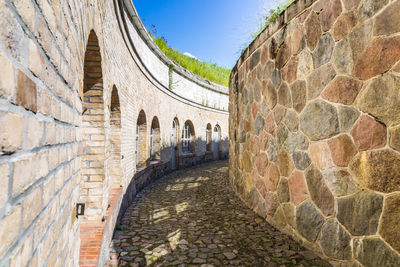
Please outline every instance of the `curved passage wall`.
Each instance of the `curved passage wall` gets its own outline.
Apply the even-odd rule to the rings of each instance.
[[[400,266],[400,230],[398,222],[400,218],[400,47],[400,1],[321,0],[317,1],[300,0],[295,2],[249,46],[239,60],[231,75],[230,87],[230,178],[232,186],[243,201],[276,227],[339,266]]]
[[[107,257],[109,245],[118,214],[141,188],[156,178],[170,171],[210,160],[226,158],[228,153],[228,136],[227,89],[207,82],[177,67],[173,75],[179,84],[170,91],[168,78],[169,64],[145,39],[141,22],[133,23],[132,2],[87,0],[53,1],[21,1],[7,0],[0,3],[0,266],[79,266],[102,266]],[[207,130],[208,124],[219,129],[218,135],[212,140]],[[77,216],[76,203],[85,204],[85,215]],[[202,98],[208,98],[212,108],[202,105]],[[218,146],[210,146],[209,142],[217,142]],[[218,147],[218,154],[211,150]]]

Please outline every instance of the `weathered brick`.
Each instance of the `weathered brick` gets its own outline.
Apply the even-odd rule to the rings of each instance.
[[[28,120],[28,127],[26,139],[26,147],[27,149],[31,149],[40,146],[44,144],[44,123],[36,118],[34,117],[29,117]]]
[[[25,197],[23,207],[23,225],[25,229],[28,227],[37,216],[41,210],[42,208],[42,195],[41,188],[37,187],[27,196]]]
[[[0,53],[0,97],[10,99],[14,96],[15,92],[15,84],[14,69],[12,64],[1,51]]]
[[[10,172],[9,164],[7,163],[3,163],[1,164],[0,165],[0,208],[4,206],[8,199],[8,187]]]
[[[24,133],[24,120],[23,116],[17,114],[0,112],[0,142],[1,154],[5,153],[7,154],[15,152],[21,149],[23,141]]]
[[[5,215],[5,217],[0,220],[0,257],[2,257],[5,253],[16,240],[19,234],[21,227],[21,206],[19,205],[15,205],[9,213]]]
[[[37,111],[37,94],[36,85],[29,77],[19,70],[18,69],[17,80],[16,102],[16,104],[17,104],[22,106],[27,109],[32,111],[35,112]]]

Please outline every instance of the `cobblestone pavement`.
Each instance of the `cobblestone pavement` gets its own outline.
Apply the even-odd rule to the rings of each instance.
[[[112,253],[110,267],[118,264],[117,256],[119,253],[119,266],[254,266],[331,266],[303,248],[290,238],[282,234],[245,206],[230,188],[227,173],[227,162],[217,162],[191,169],[177,172],[162,179],[147,188],[140,193],[124,215],[121,226],[114,236],[113,245],[116,253]]]

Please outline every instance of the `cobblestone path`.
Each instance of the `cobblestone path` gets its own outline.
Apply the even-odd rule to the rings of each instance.
[[[227,173],[227,162],[218,162],[175,173],[160,180],[142,191],[124,215],[120,229],[115,233],[113,241],[115,252],[109,265],[114,266],[117,262],[116,257],[119,253],[119,266],[273,266],[330,266],[310,252],[300,246],[290,238],[282,234],[245,206],[230,188]]]

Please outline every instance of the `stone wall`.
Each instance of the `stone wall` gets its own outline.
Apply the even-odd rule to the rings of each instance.
[[[171,141],[172,123],[175,118],[181,128],[186,120],[190,120],[195,128],[195,152],[191,157],[195,164],[206,157],[206,124],[219,125],[222,131],[221,147],[225,157],[228,152],[228,115],[226,111],[205,106],[198,100],[179,95],[179,90],[169,90],[162,80],[157,79],[158,67],[163,66],[168,70],[169,65],[156,56],[150,61],[142,60],[139,47],[150,44],[132,42],[132,35],[143,36],[137,27],[128,26],[130,14],[125,11],[133,7],[130,0],[127,8],[122,1],[68,0],[5,0],[0,3],[0,266],[79,266],[80,226],[84,222],[86,232],[92,225],[101,225],[103,217],[107,221],[104,237],[100,236],[101,247],[107,249],[122,200],[131,198],[137,192],[135,177],[140,177],[139,188],[153,178],[136,175],[136,127],[140,110],[146,117],[145,139],[146,148],[142,148],[143,159],[149,159],[149,140],[151,123],[154,117],[158,117],[160,133],[160,159],[163,172],[171,171]],[[180,77],[192,83],[191,90],[210,94],[225,106],[228,102],[227,93],[217,86],[182,72]],[[85,216],[76,217],[76,205],[79,201],[86,204]],[[102,265],[94,255],[91,262],[80,261],[81,264]],[[177,162],[181,158],[178,133]],[[159,174],[158,168],[150,166],[152,173]],[[100,260],[106,259],[106,251]],[[85,238],[91,235],[87,232]]]
[[[230,178],[232,186],[243,201],[276,227],[339,266],[400,266],[400,141],[400,1],[344,0],[297,0],[248,47],[238,61],[232,73],[230,83]]]

